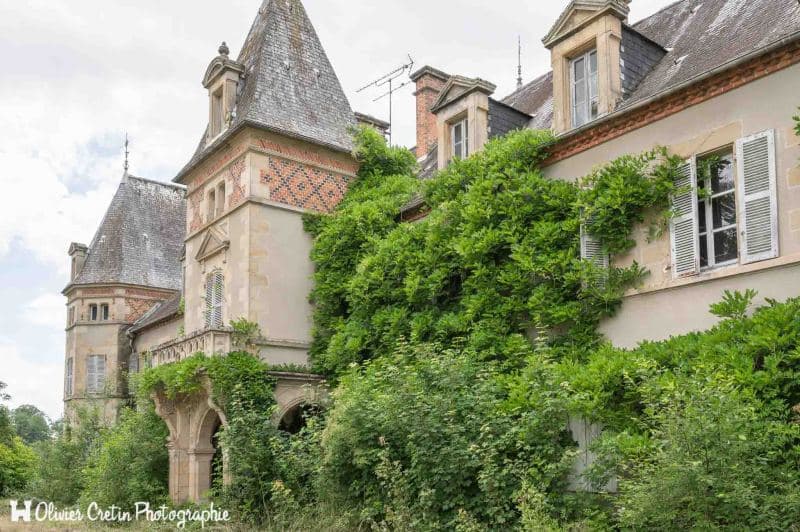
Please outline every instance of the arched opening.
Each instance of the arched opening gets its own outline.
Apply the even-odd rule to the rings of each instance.
[[[211,463],[210,472],[210,486],[213,493],[220,494],[222,491],[224,480],[224,459],[222,447],[220,440],[221,431],[223,426],[221,421],[217,416],[217,422],[211,440],[211,444],[214,451]]]
[[[280,421],[278,427],[281,430],[290,434],[298,434],[306,425],[308,419],[320,413],[320,408],[316,405],[308,403],[301,403],[292,407],[285,412]]]

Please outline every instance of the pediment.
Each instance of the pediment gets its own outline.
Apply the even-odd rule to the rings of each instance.
[[[231,60],[224,56],[219,56],[212,60],[207,69],[202,82],[204,87],[208,88],[224,73],[229,70],[236,72],[240,75],[244,73],[245,69],[243,65],[237,62]]]
[[[205,234],[195,257],[197,261],[203,261],[213,256],[226,250],[230,247],[230,241],[219,231],[211,227]]]
[[[543,40],[544,45],[549,48],[558,41],[568,36],[581,28],[589,22],[600,16],[610,13],[624,20],[629,14],[628,0],[573,0],[566,8]]]
[[[430,110],[435,113],[442,108],[456,101],[467,94],[477,90],[490,95],[495,92],[496,86],[493,84],[479,78],[467,78],[460,76],[452,76],[445,85],[441,91],[435,103]]]

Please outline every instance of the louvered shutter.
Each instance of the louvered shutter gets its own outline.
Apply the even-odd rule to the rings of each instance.
[[[747,264],[777,257],[779,253],[776,186],[776,167],[774,130],[769,130],[746,138],[740,139],[737,143],[737,156],[740,198],[740,210],[739,229],[741,233],[741,263]]]
[[[213,312],[214,284],[215,276],[212,272],[207,278],[206,285],[205,304],[206,303],[205,315],[206,327],[209,328],[212,326],[213,320]]]
[[[581,258],[592,262],[596,265],[607,269],[609,265],[609,258],[607,254],[603,252],[602,246],[602,242],[587,231],[585,224],[581,224]]]
[[[222,327],[222,313],[223,291],[223,285],[224,279],[221,272],[215,272],[213,277],[214,281],[213,286],[213,295],[212,326],[217,328]]]
[[[670,228],[672,267],[673,277],[683,277],[697,274],[700,268],[699,261],[699,244],[696,168],[693,161],[688,161],[679,167],[677,176],[675,180],[676,193],[672,197],[673,216],[670,223]]]

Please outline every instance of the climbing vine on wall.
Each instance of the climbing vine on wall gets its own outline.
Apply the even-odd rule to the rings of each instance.
[[[678,161],[661,150],[616,159],[575,182],[546,178],[540,168],[553,137],[548,132],[525,130],[489,142],[482,152],[454,163],[422,186],[412,179],[413,160],[397,148],[388,148],[375,131],[360,130],[357,141],[363,165],[353,189],[332,215],[310,218],[307,225],[316,237],[312,257],[317,268],[312,299],[316,306],[313,357],[318,369],[336,376],[351,364],[392,352],[398,338],[404,337],[414,342],[445,341],[463,337],[487,358],[512,360],[519,344],[538,334],[549,334],[552,346],[589,348],[599,340],[595,330],[601,318],[611,315],[619,305],[623,292],[646,274],[638,265],[612,269],[600,277],[594,265],[580,259],[581,222],[614,255],[632,248],[631,230],[652,212],[662,219],[668,215],[668,201]],[[430,211],[426,219],[416,223],[399,223],[397,215],[418,187]]]

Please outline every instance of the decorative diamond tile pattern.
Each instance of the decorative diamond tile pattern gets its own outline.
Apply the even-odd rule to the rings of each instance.
[[[270,199],[284,204],[322,212],[331,212],[344,196],[348,187],[349,180],[346,176],[293,161],[274,157],[270,157],[268,169],[261,171],[261,180],[270,186]]]

